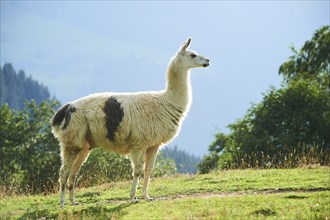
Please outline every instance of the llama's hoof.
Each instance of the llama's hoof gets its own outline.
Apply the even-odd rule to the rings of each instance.
[[[151,201],[155,200],[151,197],[147,196],[143,198],[147,201]]]
[[[79,205],[79,203],[74,201],[72,201],[71,204],[73,206]]]
[[[138,200],[136,197],[130,201],[132,201],[132,203],[138,203],[139,202],[139,198]]]

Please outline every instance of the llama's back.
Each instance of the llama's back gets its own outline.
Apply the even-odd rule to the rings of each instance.
[[[142,92],[140,93],[131,93],[113,94],[106,96],[99,96],[100,101],[93,109],[85,110],[85,115],[89,129],[97,146],[107,150],[116,152],[120,154],[129,154],[132,149],[136,147],[146,148],[161,145],[167,143],[175,137],[181,125],[181,118],[184,113],[175,111],[166,103],[162,92]]]

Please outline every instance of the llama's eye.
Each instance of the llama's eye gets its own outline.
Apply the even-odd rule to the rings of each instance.
[[[198,55],[194,54],[189,55],[193,58],[198,57],[196,56]]]

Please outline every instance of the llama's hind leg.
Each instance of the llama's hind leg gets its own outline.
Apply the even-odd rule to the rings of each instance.
[[[138,185],[139,179],[140,176],[143,170],[144,159],[145,155],[145,151],[140,149],[135,149],[137,150],[133,150],[130,156],[132,164],[133,171],[132,176],[133,174],[133,181],[130,196],[132,202],[135,203],[140,201],[136,198],[136,190]]]
[[[60,169],[60,175],[59,179],[60,187],[60,205],[62,208],[65,204],[65,192],[66,184],[69,174],[70,169],[69,169],[67,165],[62,164],[62,165]]]
[[[150,197],[148,195],[148,187],[150,179],[150,176],[154,167],[158,151],[159,146],[157,146],[148,149],[145,156],[145,162],[144,179],[143,192],[143,196],[145,200],[150,201],[154,199]]]
[[[62,164],[60,170],[59,174],[60,192],[60,205],[63,207],[65,203],[65,190],[67,181],[69,176],[70,170],[77,156],[77,154],[68,147],[63,146],[61,149]]]
[[[76,177],[79,170],[81,166],[87,159],[89,154],[90,148],[90,146],[87,141],[85,141],[83,147],[80,151],[78,155],[71,168],[68,181],[69,188],[70,194],[70,198],[69,196],[72,205],[76,205],[78,204],[75,200],[74,196],[75,192],[75,187]]]

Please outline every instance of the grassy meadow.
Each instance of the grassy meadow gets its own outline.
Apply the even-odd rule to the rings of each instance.
[[[59,208],[59,194],[1,197],[0,206],[0,219],[330,219],[330,167],[306,167],[293,169],[235,170],[219,171],[202,175],[178,175],[151,179],[149,195],[155,198],[153,202],[147,202],[143,200],[136,204],[131,203],[128,198],[131,185],[131,181],[109,183],[94,187],[77,189],[76,198],[79,205],[75,206],[67,205],[63,208]],[[138,196],[141,196],[141,180]]]

